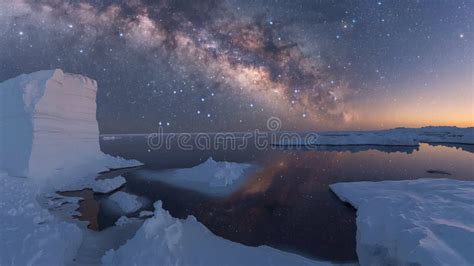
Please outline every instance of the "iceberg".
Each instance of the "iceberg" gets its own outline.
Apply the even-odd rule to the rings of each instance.
[[[445,179],[419,179],[417,180],[395,181],[338,183],[330,185],[330,189],[343,201],[349,203],[357,209],[357,253],[361,265],[474,265],[474,259],[474,186],[474,182]]]
[[[147,170],[140,170],[135,173],[148,181],[158,181],[174,185],[183,188],[191,189],[208,194],[222,195],[230,193],[238,187],[250,171],[257,168],[255,165],[244,163],[239,163],[213,160],[213,158],[209,158],[205,162],[190,168],[181,168],[161,171]]]
[[[330,263],[312,260],[293,254],[277,250],[266,246],[250,247],[223,239],[213,234],[193,217],[182,220],[173,217],[162,208],[162,203],[159,201],[154,204],[155,209],[154,216],[146,220],[134,237],[116,250],[109,250],[102,259],[103,265],[330,265]]]
[[[252,166],[251,165],[242,163],[242,164],[230,162],[222,161],[224,162],[217,162],[210,157],[206,162],[191,168],[185,169],[180,169],[175,171],[169,178],[182,181],[187,181],[203,183],[207,184],[211,187],[225,187],[230,186],[238,179],[243,175],[245,170]]]
[[[78,225],[65,220],[59,215],[49,211],[48,208],[56,208],[66,203],[77,202],[77,198],[67,200],[59,198],[57,203],[46,195],[54,195],[58,187],[79,188],[69,185],[74,184],[80,187],[92,184],[98,189],[103,191],[111,189],[125,180],[119,178],[109,181],[97,181],[94,185],[90,182],[99,172],[113,168],[127,167],[141,165],[138,161],[109,156],[100,151],[98,126],[96,118],[96,97],[97,85],[94,80],[79,75],[67,74],[60,70],[49,70],[20,76],[0,83],[0,184],[0,257],[0,265],[64,265],[72,263],[84,237],[84,229]]]
[[[30,74],[24,74],[15,78],[0,83],[0,168],[7,172],[10,176],[29,177],[37,179],[42,179],[66,174],[70,175],[84,169],[88,169],[96,173],[111,168],[138,165],[138,161],[128,161],[103,154],[100,149],[98,124],[96,118],[96,99],[97,85],[96,81],[80,75],[68,74],[56,68],[56,70],[41,71]]]

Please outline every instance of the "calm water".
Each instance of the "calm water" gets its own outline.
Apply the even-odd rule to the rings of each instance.
[[[474,180],[474,159],[473,146],[446,147],[421,144],[419,148],[370,146],[342,147],[320,147],[319,150],[286,149],[258,151],[250,148],[240,151],[225,151],[221,150],[207,151],[149,151],[144,140],[139,137],[119,140],[102,142],[102,149],[106,152],[140,160],[146,164],[144,169],[136,170],[125,174],[127,184],[122,190],[148,198],[152,202],[162,199],[163,205],[174,217],[184,218],[188,215],[193,215],[214,233],[227,239],[253,246],[266,245],[310,257],[338,261],[353,261],[357,259],[355,249],[355,210],[337,199],[330,191],[328,185],[337,182],[369,180],[384,180],[411,179],[424,177]],[[146,176],[152,171],[160,171],[164,169],[192,167],[206,160],[211,156],[218,161],[250,162],[259,165],[259,170],[251,173],[234,192],[219,197],[200,193],[194,190],[192,185],[187,189],[176,187],[163,181],[151,180]],[[120,215],[106,212],[100,206],[96,221],[99,228],[111,225]],[[145,207],[152,210],[151,204]]]

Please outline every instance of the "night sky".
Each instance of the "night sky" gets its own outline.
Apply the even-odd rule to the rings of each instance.
[[[64,71],[86,75],[98,81],[98,117],[101,133],[142,133],[155,131],[160,124],[169,132],[208,132],[264,129],[268,118],[274,116],[281,118],[284,130],[372,129],[405,126],[443,125],[474,126],[473,68],[474,40],[474,1],[331,1],[327,0],[287,1],[239,1],[235,0],[170,1],[133,0],[129,1],[95,0],[0,0],[0,82],[24,73],[61,67]]]

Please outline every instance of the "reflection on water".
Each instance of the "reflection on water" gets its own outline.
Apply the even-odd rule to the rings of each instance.
[[[136,158],[146,163],[146,168],[156,170],[173,167],[190,167],[206,160],[210,155],[217,160],[256,163],[261,167],[259,171],[253,174],[233,193],[224,197],[215,197],[196,192],[191,188],[180,188],[158,181],[153,181],[143,176],[144,171],[139,170],[125,175],[127,179],[126,190],[135,194],[145,196],[153,201],[160,200],[164,202],[163,207],[176,217],[183,218],[189,215],[193,215],[216,234],[230,240],[250,245],[267,245],[313,257],[337,261],[356,261],[355,244],[355,210],[339,201],[329,189],[328,185],[337,182],[368,180],[409,179],[424,177],[446,177],[438,171],[450,173],[450,178],[474,180],[474,154],[456,148],[423,144],[418,148],[374,147],[333,147],[323,147],[327,151],[299,150],[273,150],[259,151],[248,149],[244,151],[160,151],[148,152],[144,146],[127,144],[131,149],[124,149],[118,145],[104,144],[103,149],[107,151],[107,145],[111,145],[109,152]]]

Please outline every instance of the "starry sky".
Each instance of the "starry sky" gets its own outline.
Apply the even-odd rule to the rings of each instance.
[[[445,125],[474,126],[473,63],[474,55],[474,2],[457,0],[419,1],[270,0],[247,1],[229,0],[176,1],[166,0],[132,0],[128,1],[98,0],[0,0],[0,82],[24,73],[47,69],[60,68],[67,72],[82,74],[98,80],[98,117],[101,133],[137,133],[154,132],[160,124],[168,132],[201,132],[246,131],[265,128],[268,117],[280,117],[283,130],[323,130],[374,129],[404,126]]]

